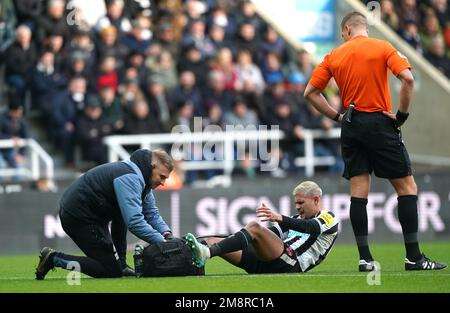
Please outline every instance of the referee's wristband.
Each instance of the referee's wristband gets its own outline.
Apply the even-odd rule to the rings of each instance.
[[[338,111],[335,116],[332,120],[336,121],[337,123],[339,120],[340,114]]]
[[[397,111],[396,115],[397,125],[401,127],[408,118],[410,113],[406,112]]]

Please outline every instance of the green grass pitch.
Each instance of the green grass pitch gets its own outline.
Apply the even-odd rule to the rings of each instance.
[[[369,293],[386,292],[390,293],[405,292],[446,293],[450,292],[450,270],[432,271],[406,272],[403,265],[404,251],[402,244],[372,244],[372,252],[381,266],[380,285],[368,285],[366,273],[357,273],[357,251],[354,245],[338,243],[333,249],[327,259],[319,266],[307,273],[301,274],[284,274],[250,275],[218,258],[211,259],[207,264],[205,277],[124,278],[114,279],[93,279],[86,276],[81,276],[80,285],[67,285],[66,275],[70,272],[60,269],[49,273],[44,281],[35,281],[34,276],[34,269],[37,263],[38,256],[0,256],[0,292],[68,292],[103,292],[140,293],[145,292],[168,293],[219,293],[223,292],[232,293],[282,293],[329,292],[360,292]],[[450,263],[450,242],[422,243],[421,248],[429,257],[445,263]],[[130,266],[133,258],[129,255]]]

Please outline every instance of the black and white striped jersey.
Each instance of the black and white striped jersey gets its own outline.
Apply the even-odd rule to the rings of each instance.
[[[291,217],[283,216],[283,221],[269,228],[283,240],[285,244],[292,248],[296,253],[299,264],[302,272],[306,272],[322,262],[330,251],[338,235],[338,226],[339,222],[335,217],[333,212],[319,212],[314,218],[308,219],[300,219],[298,215]],[[289,261],[287,258],[285,261]]]

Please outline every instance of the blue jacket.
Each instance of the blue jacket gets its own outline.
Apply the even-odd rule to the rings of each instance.
[[[141,149],[134,152],[129,160],[100,165],[90,170],[80,177],[65,191],[60,202],[61,210],[79,220],[89,223],[106,224],[118,218],[122,218],[130,231],[139,238],[149,243],[153,243],[164,240],[162,233],[171,230],[162,218],[156,205],[156,201],[151,189],[150,181],[152,174],[150,150]]]

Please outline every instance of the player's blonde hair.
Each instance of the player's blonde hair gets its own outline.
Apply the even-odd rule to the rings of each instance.
[[[294,196],[300,194],[304,196],[315,196],[322,197],[322,190],[319,186],[319,185],[312,181],[304,181],[298,185],[294,188],[293,193]]]

